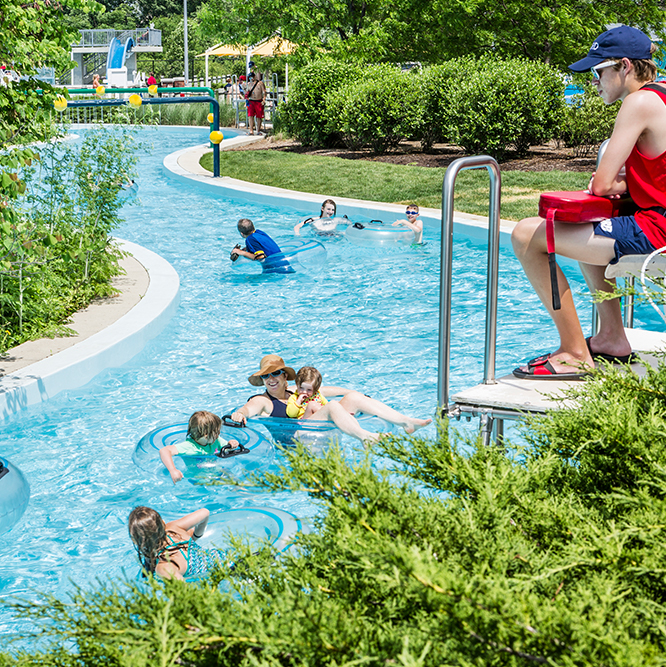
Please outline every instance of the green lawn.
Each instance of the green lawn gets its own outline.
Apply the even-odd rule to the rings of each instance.
[[[266,150],[248,151],[221,151],[221,175],[261,184],[319,194],[323,197],[345,197],[399,204],[413,202],[425,207],[440,208],[442,185],[445,169],[390,164],[363,160],[349,160],[332,157],[304,155]],[[501,218],[516,220],[536,214],[539,194],[544,191],[585,189],[589,181],[591,173],[553,171],[549,172],[526,172],[508,171],[502,173],[502,195]],[[462,171],[457,180],[455,210],[487,216],[488,196],[488,180],[487,170]],[[212,172],[213,166],[212,151],[202,158],[201,165]]]

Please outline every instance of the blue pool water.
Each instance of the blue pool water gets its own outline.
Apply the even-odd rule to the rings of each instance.
[[[431,416],[435,410],[439,272],[439,230],[426,227],[426,247],[374,250],[339,241],[325,241],[329,260],[317,273],[282,276],[243,275],[233,270],[227,254],[239,240],[235,222],[245,216],[276,239],[291,238],[294,223],[314,210],[298,204],[290,211],[210,195],[171,179],[161,168],[165,154],[206,141],[207,130],[150,128],[142,133],[155,146],[151,154],[142,156],[139,170],[140,204],[124,208],[126,222],[116,235],[154,250],[172,263],[181,278],[181,302],[176,315],[161,335],[125,366],[104,372],[86,386],[29,409],[3,423],[0,452],[21,468],[31,484],[32,497],[21,523],[1,537],[0,595],[32,596],[37,591],[60,593],[77,584],[120,575],[124,566],[132,577],[138,569],[126,530],[127,516],[134,505],[147,504],[169,515],[182,514],[204,505],[214,510],[261,505],[283,509],[307,519],[316,511],[303,494],[273,494],[234,490],[208,491],[163,483],[133,464],[131,454],[139,438],[158,425],[185,421],[197,408],[226,413],[258,392],[246,382],[263,354],[278,352],[290,366],[315,365],[323,374],[325,383],[354,387],[412,416]],[[477,383],[482,377],[486,255],[484,245],[460,235],[454,247],[454,299],[451,385],[454,390]],[[556,346],[556,334],[509,248],[501,251],[497,372],[503,375],[525,360]],[[648,309],[638,313],[637,326],[660,327]],[[0,633],[14,630],[9,612],[0,608]],[[586,299],[582,279],[569,267],[573,289]],[[349,457],[360,450],[357,442],[343,440]]]

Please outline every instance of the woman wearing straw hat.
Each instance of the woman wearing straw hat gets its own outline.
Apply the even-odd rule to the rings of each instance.
[[[332,421],[343,432],[362,441],[375,441],[379,436],[362,428],[354,416],[358,412],[375,416],[402,427],[408,435],[431,423],[432,419],[419,419],[405,416],[381,402],[355,391],[333,386],[323,386],[319,389],[324,396],[343,396],[339,401],[331,401],[318,410],[311,419]],[[264,386],[265,393],[250,398],[246,404],[231,415],[233,420],[245,423],[247,418],[258,416],[270,416],[287,419],[286,403],[293,392],[288,388],[288,382],[295,379],[296,374],[293,368],[287,366],[279,355],[269,354],[261,359],[259,370],[251,375],[247,380],[254,386]]]

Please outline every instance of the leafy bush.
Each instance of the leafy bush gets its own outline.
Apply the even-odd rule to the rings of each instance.
[[[475,66],[475,60],[468,58],[459,58],[442,64],[424,68],[418,76],[418,80],[420,89],[419,100],[422,116],[418,133],[422,149],[426,151],[430,150],[435,142],[449,142],[451,137],[449,91],[451,86],[456,80],[466,77]]]
[[[516,59],[503,61],[490,58],[481,58],[472,67],[465,65],[465,75],[448,81],[445,86],[448,111],[445,125],[452,141],[460,145],[470,154],[489,153],[500,160],[512,146],[519,154],[524,154],[530,146],[547,142],[555,135],[563,109],[563,80],[558,71],[543,63]]]
[[[284,130],[305,145],[326,146],[336,145],[341,140],[336,130],[331,130],[329,121],[328,94],[343,84],[353,82],[360,77],[361,70],[356,66],[327,59],[320,59],[301,69],[292,79],[288,101],[280,107],[281,120]]]
[[[420,127],[421,114],[418,82],[414,75],[402,72],[396,67],[385,65],[365,69],[363,80],[342,86],[328,94],[326,101],[330,122],[329,127],[339,132],[345,145],[353,149],[369,146],[377,153],[382,153],[395,146],[405,138],[414,135]]]
[[[228,555],[236,567],[218,571],[204,584],[110,582],[88,591],[76,590],[65,601],[51,595],[38,602],[17,605],[19,616],[32,619],[41,642],[32,654],[4,664],[76,666],[87,665],[235,665],[246,667],[309,665],[400,665],[404,667],[548,665],[642,667],[663,666],[666,647],[663,563],[666,553],[666,364],[647,371],[644,377],[618,369],[608,371],[573,390],[576,399],[552,414],[531,418],[523,431],[531,446],[505,449],[460,441],[443,424],[438,439],[388,437],[376,447],[381,459],[359,455],[352,464],[335,445],[320,459],[303,448],[283,451],[285,467],[263,478],[263,484],[276,491],[305,491],[321,506],[315,532],[299,538],[298,549],[276,560],[268,549],[253,554],[248,545]],[[50,636],[53,643],[50,652],[42,640]],[[221,578],[226,592],[217,590]]]
[[[601,142],[609,138],[612,132],[617,114],[619,102],[607,106],[592,84],[586,83],[584,87],[584,93],[573,96],[572,103],[566,105],[561,122],[558,137],[566,146],[574,148],[574,155],[578,157],[587,156],[595,152]]]
[[[133,174],[137,149],[132,132],[126,126],[92,130],[81,143],[49,143],[39,149],[39,156],[20,172],[25,194],[4,209],[5,220],[0,223],[0,351],[29,339],[61,331],[60,323],[75,311],[89,303],[92,298],[113,293],[109,280],[119,272],[118,263],[120,252],[111,243],[109,234],[121,222],[118,212],[123,203],[118,196],[121,187]]]

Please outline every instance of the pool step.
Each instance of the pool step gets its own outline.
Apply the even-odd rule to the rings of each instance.
[[[566,402],[559,401],[553,397],[562,396],[568,388],[579,385],[581,381],[529,380],[519,379],[511,374],[497,379],[495,384],[480,384],[452,395],[448,414],[453,417],[466,416],[479,416],[502,420],[507,419],[520,419],[526,413],[542,413],[562,407]],[[666,333],[648,331],[637,329],[625,329],[627,335],[634,351],[638,352],[643,360],[653,367],[657,366],[658,358],[649,353],[666,347]],[[632,370],[639,375],[644,375],[646,371],[641,363],[631,365]]]

